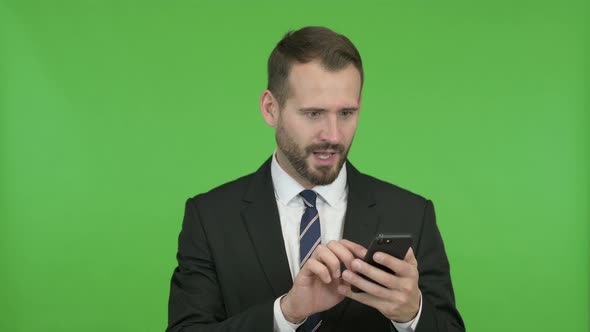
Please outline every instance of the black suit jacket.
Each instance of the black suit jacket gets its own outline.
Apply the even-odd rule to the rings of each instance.
[[[173,273],[171,284],[168,331],[273,331],[273,304],[276,299],[290,290],[292,281],[285,250],[271,176],[269,159],[256,172],[187,200],[177,256],[178,266]],[[348,202],[342,237],[366,246],[378,232],[412,234],[420,274],[419,283],[423,298],[422,313],[416,331],[464,331],[463,322],[455,306],[453,291],[449,273],[449,265],[437,226],[432,203],[428,200],[397,187],[360,173],[347,162]],[[320,331],[395,331],[390,321],[374,309],[346,298],[333,308],[323,313],[323,320]]]

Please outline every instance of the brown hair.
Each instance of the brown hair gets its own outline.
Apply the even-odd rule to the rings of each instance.
[[[311,26],[295,31],[290,31],[281,39],[273,50],[268,60],[268,90],[270,90],[279,103],[279,107],[283,106],[288,96],[288,78],[291,67],[295,62],[302,63],[307,63],[314,60],[319,60],[322,66],[326,69],[332,71],[337,71],[342,69],[351,64],[355,66],[359,72],[361,77],[361,87],[364,79],[361,56],[352,42],[345,36],[337,33],[325,27],[315,27]]]

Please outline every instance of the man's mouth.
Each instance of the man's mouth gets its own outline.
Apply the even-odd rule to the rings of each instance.
[[[318,158],[323,159],[327,159],[331,157],[334,153],[314,153]]]
[[[337,151],[329,150],[331,151],[314,151],[313,154],[319,159],[324,160],[328,160],[332,157],[337,154]]]

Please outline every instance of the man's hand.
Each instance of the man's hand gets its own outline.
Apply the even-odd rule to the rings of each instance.
[[[348,285],[341,280],[340,261],[344,262],[348,269],[350,269],[350,263],[354,258],[353,254],[339,241],[332,241],[325,245],[319,245],[305,264],[295,278],[293,286],[286,296],[281,299],[280,303],[283,314],[287,320],[296,324],[312,314],[326,310],[331,308],[343,300],[345,296],[338,292],[338,287]]]
[[[407,322],[415,318],[420,306],[420,291],[418,285],[419,274],[417,267],[417,261],[411,247],[403,260],[398,259],[382,252],[375,253],[373,257],[374,261],[395,271],[395,275],[365,263],[362,259],[367,251],[364,247],[347,240],[338,241],[357,257],[350,262],[351,269],[343,272],[342,276],[344,280],[367,293],[352,293],[350,286],[342,285],[338,287],[339,293],[378,310],[389,319],[400,323]],[[357,273],[362,274],[375,282],[369,281],[361,277]]]

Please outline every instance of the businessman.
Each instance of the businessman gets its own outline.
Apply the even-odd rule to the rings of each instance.
[[[267,161],[255,172],[188,200],[178,246],[178,265],[172,276],[169,309],[168,331],[464,331],[463,322],[456,308],[447,257],[436,223],[433,205],[429,200],[405,190],[361,173],[347,160],[359,119],[364,76],[360,53],[348,38],[323,27],[306,27],[285,35],[272,52],[268,61],[268,88],[261,95],[260,108],[264,121],[275,130],[277,148]],[[377,233],[410,233],[415,241],[403,260],[378,251],[372,258],[387,269],[379,269],[362,261],[368,245]],[[352,292],[353,285],[362,292]]]

